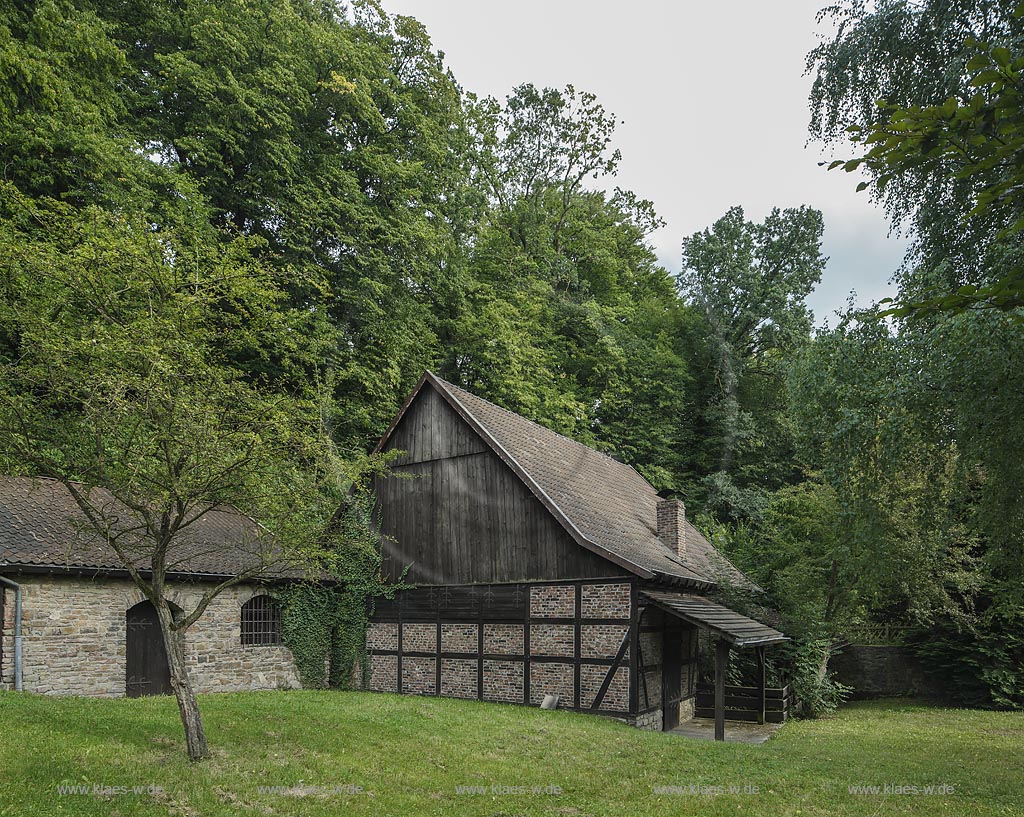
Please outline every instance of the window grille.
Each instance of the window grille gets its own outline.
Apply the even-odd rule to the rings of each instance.
[[[282,616],[280,606],[276,600],[267,595],[257,595],[244,604],[241,611],[241,644],[246,645],[278,645],[282,643]]]

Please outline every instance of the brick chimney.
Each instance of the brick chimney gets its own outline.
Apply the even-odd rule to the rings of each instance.
[[[680,556],[685,556],[685,507],[683,502],[677,499],[659,499],[657,505],[657,534],[661,541],[674,551]]]

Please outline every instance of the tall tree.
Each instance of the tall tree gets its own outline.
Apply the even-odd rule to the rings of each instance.
[[[812,208],[775,209],[759,224],[747,220],[741,207],[733,207],[711,227],[684,240],[680,283],[684,297],[706,318],[715,380],[706,390],[706,433],[710,436],[705,486],[710,506],[738,517],[757,515],[763,507],[766,493],[794,478],[793,462],[785,420],[785,359],[809,341],[814,323],[805,299],[820,279],[826,260],[821,253],[822,215]]]
[[[421,25],[409,17],[388,17],[374,1],[344,6],[317,0],[207,3],[131,2],[97,5],[96,11],[127,64],[119,90],[124,113],[118,125],[159,167],[190,176],[209,204],[214,225],[266,241],[273,261],[294,277],[287,287],[293,305],[324,309],[338,331],[332,357],[338,405],[333,427],[345,445],[363,449],[384,427],[404,392],[441,351],[436,318],[450,311],[463,286],[461,256],[482,198],[469,186],[470,141],[461,92]]]
[[[833,146],[846,143],[850,135],[869,144],[870,152],[850,161],[835,161],[833,165],[866,172],[869,180],[860,184],[884,205],[895,226],[909,225],[914,240],[904,270],[896,277],[904,305],[928,299],[929,309],[992,305],[1012,309],[1020,301],[1019,280],[1006,265],[1019,254],[1019,239],[1006,233],[1020,216],[1004,193],[1017,188],[1015,152],[1019,83],[1012,57],[1024,54],[1024,18],[1016,12],[1020,0],[924,0],[887,0],[874,4],[849,0],[829,7],[820,14],[836,25],[836,35],[809,53],[806,68],[816,76],[811,95],[811,135]]]
[[[109,28],[93,9],[67,2],[21,4],[0,1],[0,160],[4,178],[25,193],[81,202],[117,199],[127,187],[137,187],[139,173],[146,171],[146,163],[128,149],[131,141],[121,138],[119,124],[125,111],[120,89],[130,70],[124,53],[110,35]]]
[[[606,184],[616,171],[620,156],[612,147],[615,119],[592,95],[570,87],[560,91],[525,85],[515,88],[503,104],[490,98],[476,103],[471,109],[476,135],[476,173],[488,194],[488,207],[468,255],[467,301],[449,322],[446,346],[451,350],[442,368],[449,377],[508,407],[632,462],[660,487],[679,488],[688,465],[692,412],[689,356],[697,334],[691,311],[679,302],[671,276],[659,265],[646,237],[660,223],[650,203],[618,188],[611,195],[591,188],[594,182]]]
[[[922,176],[964,187],[965,205],[971,207],[954,228],[965,234],[984,237],[975,251],[987,274],[968,283],[950,281],[935,295],[920,287],[923,269],[913,279],[924,298],[890,310],[885,314],[902,316],[923,314],[928,311],[962,311],[968,309],[997,308],[1008,312],[1024,305],[1024,270],[1019,234],[1024,227],[1024,119],[1020,113],[1024,92],[1024,56],[1016,56],[1006,47],[976,42],[977,53],[966,66],[972,77],[973,94],[961,98],[951,96],[941,104],[918,106],[882,105],[886,118],[865,129],[853,124],[848,130],[855,145],[868,151],[858,159],[832,162],[832,169],[867,167],[881,196],[889,185],[903,186],[907,176]],[[1024,5],[1018,7],[1020,16],[1024,16]]]

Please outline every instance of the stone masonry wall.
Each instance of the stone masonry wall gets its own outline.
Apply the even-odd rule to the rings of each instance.
[[[567,657],[572,658],[575,654],[575,625],[549,624],[535,624],[531,625],[530,633],[531,643],[531,655],[544,656]]]
[[[573,665],[565,663],[545,663],[531,662],[530,669],[530,703],[540,704],[546,695],[559,695],[561,707],[572,707],[575,686]]]
[[[629,624],[628,622],[621,624],[581,624],[581,658],[602,658],[615,657],[624,639],[629,635]],[[629,657],[629,648],[627,643],[624,657]]]
[[[416,694],[435,694],[436,672],[435,658],[415,657],[404,657],[402,663],[402,692]]]
[[[575,593],[576,589],[574,585],[547,585],[543,586],[532,586],[530,592],[530,616],[536,618],[548,617],[559,618],[572,618],[575,614]]]
[[[474,699],[478,697],[477,683],[478,663],[477,659],[454,659],[446,658],[442,660],[441,675],[441,695],[447,697]]]
[[[637,716],[634,725],[638,728],[653,731],[661,731],[663,724],[663,713],[661,709],[656,709],[651,711]]]
[[[446,652],[469,653],[475,653],[478,648],[478,624],[442,624],[442,650]]]
[[[375,622],[370,624],[367,635],[367,648],[371,650],[397,650],[398,644],[398,627],[397,623],[380,622]]]
[[[23,674],[25,691],[44,694],[116,697],[125,695],[126,673],[126,611],[144,599],[132,582],[121,579],[19,576],[15,579],[23,588]],[[193,682],[198,693],[283,688],[297,688],[300,684],[292,655],[285,646],[243,646],[240,642],[241,605],[262,591],[254,585],[238,585],[222,592],[187,633],[186,642]],[[14,592],[5,593],[3,665],[0,669],[0,687],[13,688]],[[206,586],[178,584],[171,587],[170,598],[183,609],[191,610]]]
[[[585,618],[629,618],[630,613],[631,595],[630,586],[627,582],[616,584],[601,584],[583,585],[581,595],[581,615]]]
[[[398,692],[398,660],[396,655],[390,655],[372,654],[370,658],[370,677],[369,688],[374,691],[387,692]]]
[[[524,635],[525,629],[523,625],[484,623],[484,654],[522,655],[524,650]]]
[[[609,685],[602,703],[602,708],[611,710],[624,711],[628,710],[629,704],[629,671],[627,667],[620,667],[616,671]],[[581,666],[580,686],[581,690],[581,706],[586,709],[591,706],[608,672],[608,666],[585,664]]]
[[[848,645],[830,657],[828,669],[835,673],[836,680],[853,688],[852,698],[860,698],[913,696],[919,697],[942,698],[943,694],[941,683],[927,672],[906,647],[895,645]]]
[[[483,668],[483,684],[482,699],[488,701],[514,703],[522,703],[524,692],[524,662],[485,660]]]

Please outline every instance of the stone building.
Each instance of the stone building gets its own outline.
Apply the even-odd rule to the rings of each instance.
[[[85,534],[78,508],[62,484],[53,480],[0,477],[0,579],[0,634],[0,688],[15,689],[17,643],[20,639],[22,689],[29,692],[58,695],[135,696],[169,692],[166,654],[153,608],[107,547],[96,544]],[[299,687],[298,674],[290,651],[281,642],[281,614],[266,588],[284,573],[269,568],[259,574],[262,581],[237,584],[222,592],[188,631],[186,643],[196,692],[234,691]],[[184,610],[191,610],[201,593],[214,583],[245,573],[254,563],[254,521],[230,510],[213,510],[193,522],[169,577],[170,599]]]
[[[700,628],[716,642],[716,718],[724,735],[725,668],[730,649],[754,648],[761,659],[760,718],[764,717],[763,647],[786,639],[780,632],[717,604],[707,596],[726,585],[757,589],[688,522],[681,501],[661,497],[633,468],[456,387],[426,372],[376,449],[401,451],[390,475],[378,478],[375,488],[386,576],[416,585],[375,606],[367,640],[372,690],[538,705],[548,696],[557,696],[560,707],[615,716],[645,728],[670,730],[693,713]]]

